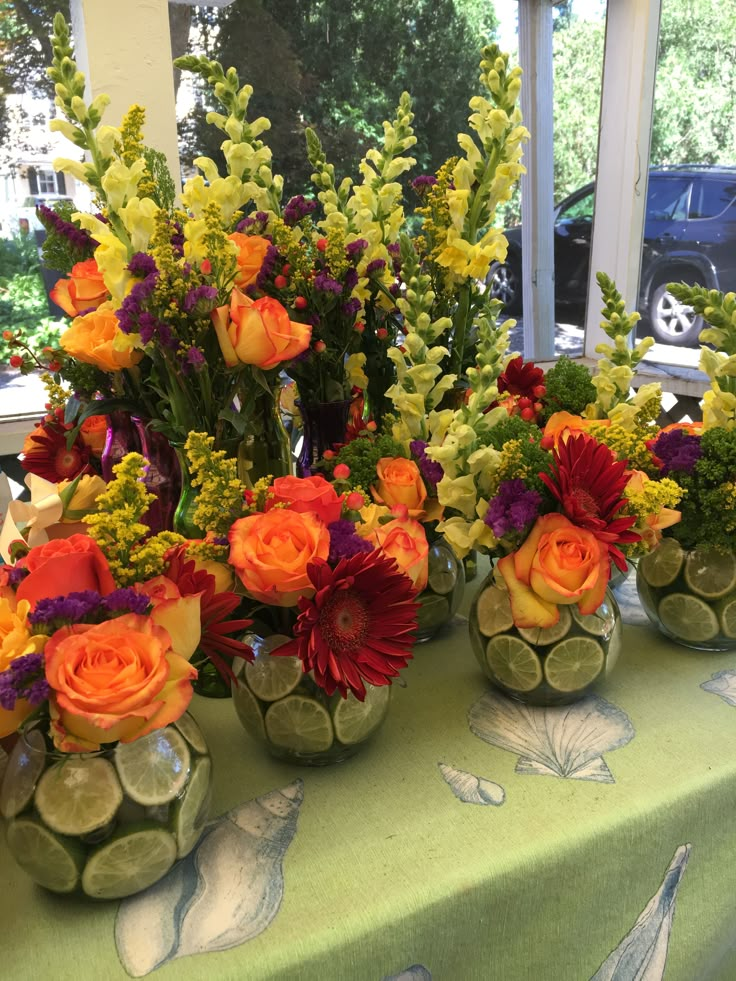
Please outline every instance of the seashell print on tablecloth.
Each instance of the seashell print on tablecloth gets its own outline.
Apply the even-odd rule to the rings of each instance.
[[[407,968],[397,975],[385,976],[381,981],[432,981],[431,973],[422,965],[416,964]]]
[[[665,875],[659,890],[654,894],[630,931],[592,977],[590,981],[663,981],[678,888],[686,867],[692,846],[685,843],[677,849]]]
[[[444,779],[456,797],[461,801],[465,803],[500,806],[505,802],[505,791],[503,787],[496,783],[463,770],[455,768],[445,763],[438,763],[439,769]]]
[[[626,745],[636,734],[626,712],[596,695],[590,695],[570,705],[554,707],[527,706],[494,691],[488,691],[469,708],[468,719],[470,729],[476,736],[497,747],[519,755],[515,772],[610,783],[616,782],[602,755]]]
[[[177,958],[200,953],[227,950],[255,937],[268,927],[280,908],[284,885],[282,860],[295,834],[299,809],[303,799],[303,781],[297,780],[280,790],[275,790],[238,806],[211,823],[194,851],[174,867],[171,872],[151,888],[122,902],[118,910],[115,927],[115,939],[121,964],[131,977],[140,977]]]
[[[700,687],[706,691],[718,695],[731,706],[736,706],[736,670],[722,670],[713,674],[710,680],[701,684]]]

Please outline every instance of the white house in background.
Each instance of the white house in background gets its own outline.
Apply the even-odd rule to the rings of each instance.
[[[61,134],[49,132],[48,125],[54,113],[54,106],[45,100],[32,97],[28,94],[6,96],[6,109],[9,123],[7,143],[0,148],[0,235],[7,236],[19,230],[19,218],[29,216],[28,207],[33,205],[32,198],[69,197],[82,210],[91,204],[89,189],[69,175],[55,172],[53,168],[53,159],[62,156],[81,159],[81,154]]]

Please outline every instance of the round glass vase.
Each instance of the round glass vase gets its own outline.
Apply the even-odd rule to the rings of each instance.
[[[418,602],[416,643],[422,643],[432,639],[444,625],[452,620],[462,601],[465,584],[465,572],[463,561],[457,558],[454,552],[444,538],[438,537],[429,543],[427,587],[416,597]]]
[[[96,900],[118,899],[137,893],[158,881],[196,845],[208,819],[211,794],[212,768],[208,747],[196,722],[186,713],[175,723],[127,744],[120,743],[91,753],[63,753],[53,748],[40,723],[25,729],[9,758],[0,793],[0,812],[7,821],[6,833],[8,849],[16,861],[36,883],[56,893],[77,893]]]
[[[619,657],[622,635],[622,619],[616,600],[609,588],[602,604],[591,615],[581,615],[576,605],[560,605],[560,622],[549,628],[521,628],[514,624],[508,592],[501,576],[492,569],[481,585],[471,605],[469,616],[470,639],[474,654],[482,670],[492,683],[510,697],[527,704],[551,706],[573,702],[585,696],[597,682],[609,675]]]
[[[232,665],[238,683],[232,685],[233,702],[239,718],[247,733],[266,747],[271,755],[282,760],[307,765],[319,766],[342,762],[355,754],[378,730],[387,716],[391,693],[390,686],[376,687],[366,684],[366,698],[362,703],[351,692],[345,699],[337,692],[330,696],[316,684],[311,673],[304,673],[301,661],[295,657],[273,657],[269,653],[291,640],[287,635],[278,634],[262,637],[250,634],[243,638],[252,648],[255,656],[252,664],[236,658]]]
[[[675,538],[665,538],[654,550],[640,559],[637,568],[637,590],[642,607],[653,624],[666,636],[683,646],[702,651],[721,652],[736,649],[736,550],[705,545],[686,551]]]

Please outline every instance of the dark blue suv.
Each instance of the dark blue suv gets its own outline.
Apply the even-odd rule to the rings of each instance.
[[[703,321],[690,308],[682,306],[666,289],[667,282],[684,281],[726,291],[736,289],[736,167],[683,165],[649,172],[640,286],[639,311],[657,341],[682,346],[696,346]],[[593,210],[594,186],[592,182],[566,198],[554,211],[555,303],[582,306],[585,302],[588,279]],[[505,302],[509,314],[521,311],[521,227],[507,230],[509,246],[506,262],[492,265],[488,280],[492,294]]]

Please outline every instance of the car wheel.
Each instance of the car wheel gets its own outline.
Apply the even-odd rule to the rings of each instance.
[[[504,305],[506,313],[513,314],[521,312],[522,292],[522,283],[518,268],[513,262],[500,263],[495,261],[490,267],[488,276],[486,281],[492,297],[501,301]]]
[[[703,327],[703,318],[695,314],[692,308],[679,302],[667,289],[667,282],[661,282],[652,292],[649,310],[649,317],[653,334],[656,340],[662,343],[678,346],[697,346],[699,335]]]

